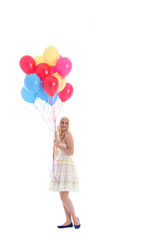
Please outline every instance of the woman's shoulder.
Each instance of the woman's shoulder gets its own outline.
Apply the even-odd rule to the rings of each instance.
[[[65,141],[70,140],[68,139],[73,139],[73,137],[70,131],[66,131],[65,136]]]
[[[67,130],[65,133],[65,136],[69,137],[67,136],[72,136],[71,132]]]

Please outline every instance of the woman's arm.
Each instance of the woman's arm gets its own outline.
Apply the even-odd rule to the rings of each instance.
[[[58,148],[63,151],[67,154],[72,155],[74,152],[74,143],[73,138],[71,133],[67,131],[65,134],[65,141],[67,145],[67,148],[63,147],[64,146],[59,145],[59,143],[57,139],[55,140],[54,141],[54,145]]]

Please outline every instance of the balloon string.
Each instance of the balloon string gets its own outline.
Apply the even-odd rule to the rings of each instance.
[[[46,103],[48,106],[48,104],[45,100],[45,106],[43,105],[42,104],[39,98],[37,99],[40,104],[40,105],[44,112],[48,120],[48,122],[49,122],[51,127],[49,128],[52,128],[52,124],[47,112],[46,111],[46,107],[45,109]],[[52,129],[52,131],[53,131],[53,130]]]
[[[45,112],[50,123],[50,125],[52,129],[53,133],[54,132],[53,123],[52,115],[50,111],[50,104],[48,104],[45,100],[45,107],[44,105],[45,111]]]
[[[54,99],[53,98],[49,96],[48,112],[49,112],[51,118],[51,122],[53,130],[54,135],[55,133],[54,119],[53,110],[53,105]]]
[[[52,174],[53,178],[54,176],[53,182],[54,180],[54,187],[57,181],[58,185],[59,183],[55,175],[55,147],[53,144],[53,161]]]
[[[58,118],[60,111],[62,107],[63,103],[59,98],[58,100],[58,106],[56,118]]]
[[[52,98],[50,98],[50,102],[52,107],[53,119],[54,131],[54,135],[55,139],[57,134],[56,133],[56,123],[55,108],[55,104],[53,104],[54,102],[54,97]],[[57,147],[53,146],[53,170],[54,182],[54,186],[56,181],[58,184],[58,182],[55,175],[55,164],[56,152],[56,148]]]
[[[51,123],[53,130],[53,134],[54,132],[54,122],[53,117],[52,108],[50,104],[46,104],[48,105],[48,111],[50,115],[51,119]]]
[[[55,139],[56,137],[56,121],[55,108],[55,104],[53,104],[53,111],[54,121],[54,125],[55,135]]]
[[[37,98],[37,103],[34,103],[34,107],[38,110],[43,119],[49,128],[52,133],[54,133],[55,139],[56,137],[56,120],[58,116],[61,109],[62,104],[62,100],[60,103],[60,99],[57,100],[56,105],[54,103],[53,105],[54,99],[55,98],[50,97],[49,100],[49,104],[45,102],[45,106],[42,104],[39,98]],[[55,163],[56,155],[55,146],[53,146],[53,160],[52,173],[54,186],[57,182],[59,185],[59,183],[55,175]],[[48,112],[46,110],[46,103],[48,106]],[[45,113],[46,117],[45,119],[43,115]],[[50,118],[48,114],[48,113],[49,111],[50,116]],[[46,119],[47,117],[48,121],[47,123]],[[43,112],[43,114],[42,115],[42,110]],[[49,121],[50,125],[48,123]],[[38,103],[39,105],[36,104]],[[57,106],[57,109],[56,107]]]
[[[48,119],[48,120],[50,123],[50,125],[52,125],[52,121],[48,114],[48,112],[46,110],[46,105],[50,105],[45,101],[44,110]]]
[[[57,119],[62,106],[62,101],[60,101],[59,97],[55,104],[53,104],[54,100],[54,97],[50,97],[49,100],[51,108],[49,109],[51,109],[50,114],[52,118],[53,128],[54,138],[58,137],[57,136],[56,131],[56,119]],[[56,151],[54,144],[53,147],[53,159],[52,174],[54,186],[55,186],[56,182],[57,183],[59,184],[59,183],[55,175],[55,167]]]
[[[33,104],[35,108],[40,114],[44,121],[47,125],[52,133],[53,133],[53,131],[49,125],[44,117],[39,109],[35,103],[35,101]]]
[[[54,97],[49,97],[49,101],[51,106],[52,112],[51,117],[52,115],[52,120],[53,126],[55,137],[56,139],[56,122],[55,113],[54,109],[55,111]]]

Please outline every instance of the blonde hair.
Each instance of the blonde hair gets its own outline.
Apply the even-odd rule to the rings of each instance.
[[[59,122],[59,125],[57,127],[57,137],[59,142],[64,141],[62,140],[66,137],[65,136],[66,131],[70,131],[70,123],[68,118],[64,116],[64,117],[61,118]],[[61,129],[60,124],[61,126],[61,122],[64,118],[65,119],[68,121],[68,126],[67,130],[62,132]]]

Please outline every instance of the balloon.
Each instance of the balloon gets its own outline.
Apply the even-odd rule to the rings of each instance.
[[[44,91],[50,96],[53,97],[56,93],[58,89],[59,85],[58,80],[53,76],[47,76],[43,82],[42,81]]]
[[[34,58],[34,59],[36,63],[36,65],[40,64],[41,63],[46,63],[46,62],[43,57],[44,56],[39,55]]]
[[[51,70],[50,66],[45,63],[41,63],[37,65],[35,72],[39,77],[41,80],[42,82],[47,76],[51,75]]]
[[[51,72],[52,74],[55,73],[54,68],[54,66],[50,66]]]
[[[58,73],[54,73],[53,76],[57,78],[59,83],[59,87],[57,91],[58,92],[62,91],[64,88],[66,84],[66,78],[62,78]]]
[[[24,84],[27,90],[31,92],[32,93],[37,93],[40,89],[40,82],[41,82],[39,77],[35,74],[30,74],[26,76],[24,80]]]
[[[53,97],[49,97],[48,95],[48,100],[47,98],[46,102],[51,105],[55,104],[55,102],[56,102],[58,98],[58,94],[56,93]]]
[[[65,102],[66,101],[72,96],[73,92],[73,86],[69,83],[67,82],[65,87],[62,91],[58,93],[58,95],[62,102]]]
[[[52,66],[51,67],[51,72],[52,74],[56,72],[56,65]],[[62,58],[61,54],[60,56],[59,54],[59,58]]]
[[[59,58],[59,53],[57,49],[58,48],[52,47],[54,46],[50,46],[46,48],[45,49],[43,53],[43,56],[45,60],[49,65],[54,66]]]
[[[35,71],[36,65],[34,58],[30,57],[32,56],[27,55],[25,56],[24,56],[21,58],[19,63],[22,70],[27,74],[33,73]]]
[[[55,72],[59,72],[57,73],[63,77],[66,77],[70,72],[72,68],[72,64],[70,60],[68,58],[64,57],[63,57],[59,59],[58,60],[54,69]]]
[[[46,101],[47,101],[49,97],[44,91],[42,85],[42,83],[40,83],[40,89],[37,93],[37,97],[38,97],[43,100]]]
[[[34,103],[37,97],[37,94],[32,93],[28,91],[24,86],[21,91],[21,95],[24,100],[29,103]]]

